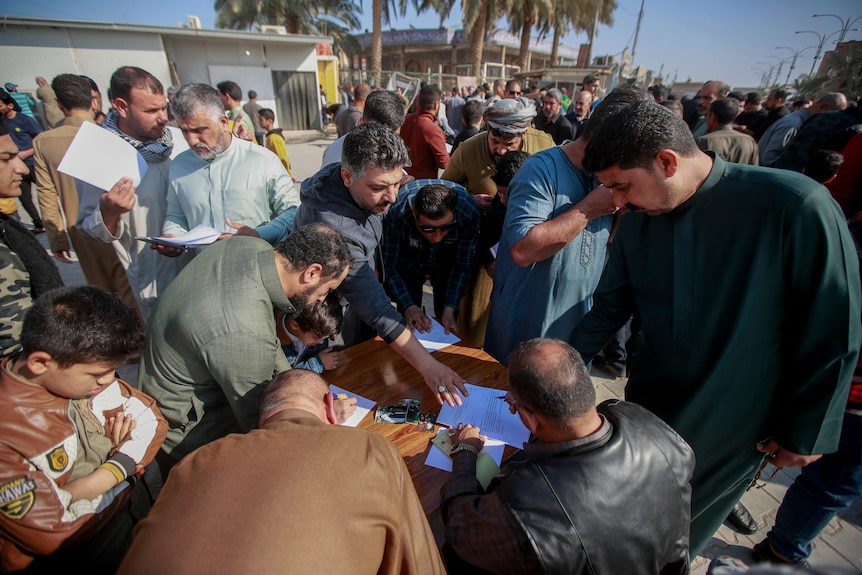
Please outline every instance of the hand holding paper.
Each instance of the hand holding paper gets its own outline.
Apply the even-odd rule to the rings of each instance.
[[[147,170],[147,164],[137,150],[115,134],[91,122],[83,122],[58,167],[58,171],[83,181],[103,190],[109,190],[122,178],[129,178],[135,188],[139,185]]]

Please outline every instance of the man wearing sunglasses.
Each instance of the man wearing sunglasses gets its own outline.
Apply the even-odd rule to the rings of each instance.
[[[434,313],[447,333],[457,331],[456,316],[458,305],[467,288],[479,233],[480,213],[475,201],[466,189],[459,185],[442,180],[415,180],[402,188],[397,200],[386,216],[384,223],[383,259],[386,290],[403,315],[409,329],[423,333],[431,330],[432,323],[422,306],[422,287],[429,276],[434,294]]]

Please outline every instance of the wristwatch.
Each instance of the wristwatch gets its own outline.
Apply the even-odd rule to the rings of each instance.
[[[450,457],[457,453],[461,451],[468,451],[472,453],[477,456],[479,453],[477,449],[471,445],[465,442],[461,442],[456,445],[451,449],[450,453]]]

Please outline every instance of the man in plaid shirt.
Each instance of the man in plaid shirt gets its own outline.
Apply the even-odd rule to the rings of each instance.
[[[421,179],[412,182],[402,188],[395,203],[385,217],[382,250],[386,291],[403,314],[408,328],[422,332],[431,331],[431,322],[422,306],[422,286],[428,276],[434,291],[434,313],[447,333],[457,330],[456,311],[467,287],[479,233],[480,212],[471,194],[463,186],[443,180]]]

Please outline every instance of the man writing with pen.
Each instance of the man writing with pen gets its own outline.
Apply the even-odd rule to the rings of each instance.
[[[447,334],[457,330],[456,315],[459,303],[467,288],[479,233],[480,213],[474,198],[463,186],[443,180],[420,179],[405,185],[385,217],[382,250],[385,289],[402,313],[409,329],[423,333],[431,331],[432,323],[422,305],[422,291],[426,278],[430,278],[434,296],[434,312]]]

